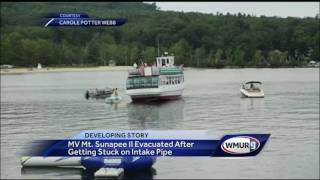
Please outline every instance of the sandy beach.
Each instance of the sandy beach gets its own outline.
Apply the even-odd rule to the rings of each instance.
[[[1,69],[1,75],[19,74],[32,73],[45,73],[64,72],[87,72],[106,71],[126,71],[132,67],[130,66],[100,66],[96,67],[60,67],[62,68],[56,67],[46,67],[41,69],[33,68],[17,68],[5,69]]]

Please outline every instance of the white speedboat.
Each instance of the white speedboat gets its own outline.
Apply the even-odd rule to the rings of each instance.
[[[262,82],[256,81],[250,81],[243,84],[242,85],[240,89],[240,94],[241,92],[242,97],[253,98],[263,98],[264,96],[264,92],[262,88]]]
[[[156,64],[152,65],[153,66],[142,65],[139,67],[135,67],[129,71],[126,86],[126,94],[130,96],[133,101],[147,101],[168,100],[180,98],[182,94],[184,89],[184,79],[183,68],[182,66],[178,67],[174,65],[174,56],[168,56],[166,51],[165,54],[160,57],[156,57]]]

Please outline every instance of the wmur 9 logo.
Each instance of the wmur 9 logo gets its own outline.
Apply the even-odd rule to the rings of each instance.
[[[248,136],[239,136],[237,137],[233,137],[224,141],[223,142],[221,145],[221,149],[225,152],[231,154],[245,154],[253,152],[259,149],[260,145],[260,141],[258,139]]]

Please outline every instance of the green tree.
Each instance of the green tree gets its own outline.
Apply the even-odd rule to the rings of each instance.
[[[175,55],[176,64],[184,64],[188,66],[197,66],[202,67],[209,66],[216,67],[222,65],[232,65],[256,67],[279,66],[300,66],[311,60],[319,61],[319,43],[320,35],[318,18],[297,18],[259,17],[242,14],[208,14],[159,11],[155,4],[150,4],[139,2],[134,3],[106,2],[33,2],[25,3],[3,2],[1,6],[1,39],[1,64],[10,64],[24,66],[29,66],[39,62],[50,65],[62,65],[66,64],[79,65],[97,65],[106,64],[112,58],[122,65],[127,64],[131,65],[143,58],[148,62],[152,60],[152,56],[157,55],[157,44],[160,43],[160,53],[167,51]],[[93,28],[79,27],[75,28],[65,27],[54,28],[44,27],[39,20],[45,14],[58,10],[68,12],[80,11],[86,12],[92,17],[102,18],[119,17],[128,17],[128,22],[122,26],[116,27],[99,27]],[[278,50],[281,52],[279,56],[272,51]]]
[[[23,37],[20,33],[16,32],[12,32],[4,36],[1,36],[1,63],[7,64],[20,65],[25,65],[24,59],[23,58],[24,55],[21,50],[21,40]]]
[[[218,48],[215,54],[215,59],[214,63],[217,64],[221,61],[222,61],[223,51],[223,50],[219,48],[219,50]]]
[[[233,53],[231,48],[228,48],[225,52],[226,59],[228,64],[232,64],[233,60],[233,55],[232,57]]]
[[[275,51],[270,51],[268,54],[268,61],[270,65],[270,67],[278,67],[282,64],[281,63],[282,52],[278,50],[273,50]]]
[[[90,64],[98,64],[100,59],[99,58],[99,46],[97,40],[98,42],[98,35],[97,35],[95,36],[94,36],[90,42],[89,42],[87,46],[88,46],[87,62]]]
[[[233,60],[234,58],[234,63],[236,66],[240,66],[240,67],[244,66],[244,60],[245,52],[238,47],[237,49],[236,47],[236,51],[235,49]]]
[[[262,51],[260,50],[256,50],[256,51],[253,58],[253,64],[259,67],[260,66],[262,65],[265,60],[262,54]]]
[[[35,41],[36,45],[37,43],[36,56],[36,60],[37,58],[40,64],[47,66],[50,64],[54,63],[55,59],[55,54],[53,52],[53,45],[50,41],[43,39],[40,39]]]
[[[173,44],[170,48],[170,52],[175,54],[175,63],[178,64],[184,64],[188,66],[191,66],[192,64],[191,57],[190,59],[191,52],[191,48],[186,40],[182,38],[177,42]]]
[[[21,60],[18,65],[22,66],[26,66],[28,67],[32,66],[33,67],[37,65],[38,62],[39,64],[39,57],[37,54],[38,50],[38,46],[36,41],[27,39],[22,39],[21,42],[21,51],[20,53],[24,55],[21,58]]]

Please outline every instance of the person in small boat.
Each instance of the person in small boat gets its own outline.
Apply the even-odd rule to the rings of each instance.
[[[118,92],[116,87],[114,90],[113,88],[113,92],[112,96],[117,97],[118,96]]]
[[[87,90],[85,94],[86,99],[87,99],[91,96],[89,96],[89,91]]]
[[[136,68],[138,67],[136,63],[133,64],[134,69],[138,69]]]

